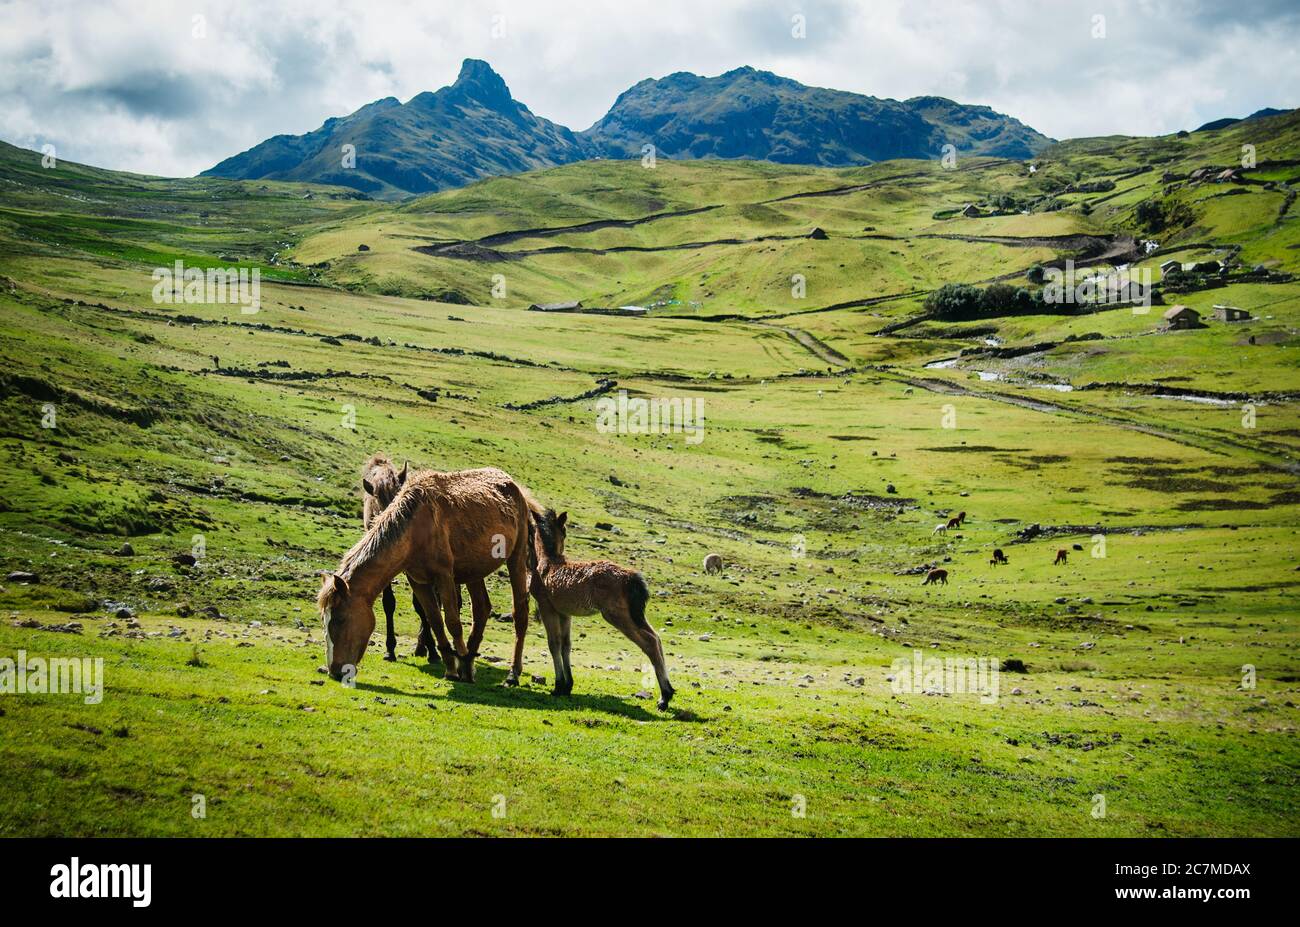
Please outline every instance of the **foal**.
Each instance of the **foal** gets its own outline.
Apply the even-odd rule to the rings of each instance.
[[[641,574],[608,561],[569,561],[564,554],[567,513],[556,514],[553,510],[532,511],[534,563],[530,578],[530,590],[538,604],[538,611],[545,628],[556,671],[555,695],[571,694],[574,681],[570,663],[571,619],[573,615],[589,615],[597,611],[645,653],[654,667],[661,696],[657,707],[666,709],[675,691],[669,680],[660,639],[645,619],[645,607],[649,598],[649,591]]]

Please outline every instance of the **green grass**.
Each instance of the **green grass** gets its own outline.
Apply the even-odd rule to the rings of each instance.
[[[396,206],[302,194],[302,186],[143,179],[71,166],[42,174],[11,152],[0,166],[24,185],[0,221],[0,568],[38,573],[38,584],[0,583],[0,655],[103,657],[104,702],[87,706],[75,695],[0,695],[0,834],[1291,835],[1297,834],[1296,655],[1295,284],[1240,284],[1179,298],[1198,308],[1227,301],[1256,311],[1260,322],[1151,335],[1159,312],[1032,316],[872,333],[920,312],[920,296],[816,313],[832,303],[1018,272],[1053,251],[921,235],[1037,235],[1122,229],[1141,191],[1079,211],[936,222],[938,208],[1172,156],[1194,166],[1240,145],[1232,129],[1189,140],[1083,140],[1051,149],[1032,178],[1017,164],[973,161],[952,174],[915,162],[836,171],[742,163],[585,164],[493,181]],[[644,571],[678,695],[669,712],[656,711],[639,652],[596,617],[576,621],[574,696],[550,697],[551,664],[536,622],[527,641],[525,685],[499,687],[512,639],[509,621],[491,621],[476,685],[452,683],[411,656],[414,615],[399,588],[399,663],[383,663],[377,637],[351,690],[316,672],[324,651],[314,600],[319,578],[360,535],[359,465],[377,448],[424,467],[501,466],[571,518],[570,554],[613,559]],[[833,237],[604,256],[561,254],[495,264],[418,255],[402,235],[454,238],[723,204],[692,218],[505,244],[501,247],[654,245],[825,227]],[[256,316],[218,305],[155,306],[149,274],[156,257],[264,262],[286,242],[307,287],[267,277]],[[605,376],[636,395],[703,398],[706,436],[599,434],[591,400],[515,406],[583,393]],[[927,656],[1024,660],[1029,672],[1001,674],[999,699],[896,693],[886,677],[917,649]],[[1228,240],[1264,254],[1295,234],[1272,206],[1243,214],[1214,211],[1269,198],[1254,193],[1212,201],[1174,248]],[[523,312],[527,301],[576,289],[594,301],[677,297],[649,319]],[[1267,395],[1247,429],[1241,408],[1159,398],[1158,386]],[[954,367],[924,368],[990,338],[1048,348],[1010,359],[967,354]],[[879,181],[861,193],[761,204],[778,196]],[[949,586],[924,587],[906,570],[937,562],[951,572]],[[214,228],[199,222],[200,201],[219,196],[229,207]],[[461,287],[477,306],[403,297]],[[963,530],[933,535],[934,524],[957,509],[971,516]],[[172,563],[198,536],[205,556],[192,568]],[[790,297],[790,268],[806,267],[808,297]],[[490,274],[504,266],[511,296],[492,301]],[[700,560],[716,550],[729,565],[720,577],[703,574]],[[488,584],[497,610],[510,601],[502,576]],[[1070,393],[1035,388],[1035,378],[1075,385]],[[1159,187],[1161,168],[1123,181]],[[122,604],[139,615],[138,632],[113,613]],[[1244,334],[1276,332],[1268,344],[1239,344]],[[894,239],[851,239],[868,224]],[[1242,689],[1244,665],[1256,667],[1258,688]],[[28,625],[80,622],[80,634]],[[849,360],[831,362],[803,332]],[[992,548],[1006,550],[1010,566],[989,566]],[[1286,122],[1270,144],[1290,145]],[[1049,535],[1018,540],[1035,523]]]

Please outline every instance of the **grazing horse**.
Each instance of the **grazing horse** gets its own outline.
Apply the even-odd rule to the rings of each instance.
[[[928,585],[938,583],[947,584],[948,573],[946,569],[938,568],[929,570],[922,585]]]
[[[1066,549],[1058,549],[1052,565],[1058,565],[1067,562],[1068,552]]]
[[[703,565],[705,572],[709,574],[720,573],[723,568],[723,562],[721,556],[716,553],[710,553],[704,558]]]
[[[556,674],[554,695],[569,695],[574,683],[570,660],[571,617],[598,612],[646,654],[654,668],[661,696],[657,707],[666,709],[675,691],[669,680],[661,640],[645,619],[645,607],[650,596],[642,574],[605,560],[571,562],[565,555],[567,513],[557,514],[548,508],[543,512],[533,511],[533,570],[529,589],[537,602],[539,615],[545,628]]]
[[[1002,549],[998,548],[993,551],[992,559],[989,561],[991,565],[1009,564],[1009,560],[1005,555]]]
[[[951,525],[951,523],[945,522],[941,522],[936,525],[932,531],[932,534],[940,534],[945,533]]]
[[[409,462],[405,463],[401,471],[397,471],[386,456],[376,453],[368,460],[363,469],[362,482],[364,492],[363,515],[364,528],[368,530],[374,520],[392,501],[404,483],[409,471]],[[393,620],[396,603],[391,582],[382,591],[382,603],[386,618],[386,646],[385,661],[396,661],[396,639]],[[413,594],[412,603],[420,619],[420,627],[414,656],[427,656],[430,662],[436,662],[438,657],[432,642],[427,620],[418,599]]]
[[[961,525],[961,521],[960,517],[954,516],[948,520],[945,526],[945,529],[950,529],[959,528]]]
[[[964,525],[964,523],[967,518],[967,513],[964,511],[960,511],[956,517],[957,522],[958,526]]]
[[[507,683],[517,683],[522,666],[522,653],[528,618],[529,542],[531,499],[509,475],[495,467],[446,473],[425,470],[409,476],[392,502],[376,517],[363,537],[344,555],[336,572],[325,574],[317,602],[325,628],[327,669],[333,678],[340,679],[360,662],[375,626],[374,601],[397,574],[404,571],[427,618],[450,679],[474,682],[473,664],[488,615],[488,607],[476,608],[468,647],[462,638],[457,585],[464,582],[474,595],[475,584],[506,564],[511,580],[516,637],[514,662]],[[446,629],[451,631],[455,650],[447,640]]]

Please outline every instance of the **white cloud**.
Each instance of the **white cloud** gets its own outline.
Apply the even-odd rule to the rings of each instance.
[[[618,94],[639,80],[682,70],[711,75],[747,64],[820,86],[899,98],[932,93],[993,106],[1056,138],[1104,134],[1158,134],[1267,106],[1298,106],[1300,12],[1290,0],[1223,3],[1155,0],[925,0],[806,0],[656,0],[652,3],[612,3],[607,0],[501,0],[431,3],[216,0],[181,6],[148,0],[0,0],[0,138],[32,148],[52,141],[62,157],[108,167],[171,175],[191,175],[276,133],[302,133],[383,96],[407,98],[452,82],[464,57],[485,58],[503,75],[515,96],[538,114],[579,130],[600,118]],[[793,13],[806,16],[807,38],[791,37]],[[1106,38],[1093,38],[1093,15],[1106,16]]]

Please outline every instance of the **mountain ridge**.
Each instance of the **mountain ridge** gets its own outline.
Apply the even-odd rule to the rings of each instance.
[[[395,199],[457,187],[479,179],[599,157],[640,157],[645,144],[654,144],[658,156],[670,158],[747,158],[791,164],[850,166],[903,157],[938,159],[948,143],[963,154],[1029,158],[1053,141],[1020,122],[986,106],[962,104],[934,95],[899,101],[809,85],[746,65],[711,78],[680,70],[661,78],[646,78],[619,94],[607,114],[581,133],[537,116],[513,97],[507,84],[485,60],[466,58],[454,83],[438,90],[420,92],[405,103],[392,96],[373,101],[347,115],[326,119],[318,129],[299,135],[276,135],[205,170],[200,176],[318,182],[346,186],[378,198]],[[345,166],[343,145],[355,145],[355,165]]]

